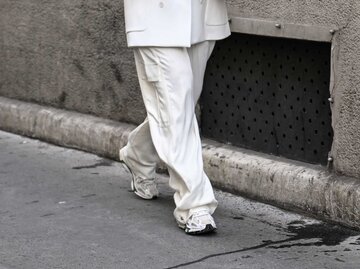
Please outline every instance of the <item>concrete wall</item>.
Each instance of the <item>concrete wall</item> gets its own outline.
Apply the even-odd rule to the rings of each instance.
[[[0,26],[0,60],[0,95],[91,114],[120,121],[140,123],[145,115],[139,90],[131,51],[126,48],[124,29],[122,1],[101,0],[97,1],[91,0],[37,1],[33,0],[23,1],[2,0],[0,4],[1,21]],[[332,150],[335,171],[351,176],[360,177],[360,88],[360,1],[352,0],[228,0],[231,16],[252,17],[294,23],[329,26],[334,26],[340,29],[335,36],[335,40],[339,46],[339,56],[337,60],[333,110],[334,141]]]
[[[132,52],[126,47],[123,16],[123,2],[110,0],[66,0],[62,1],[52,0],[43,1],[33,0],[0,0],[0,7],[0,60],[0,95],[17,99],[44,104],[122,121],[138,123],[142,121],[145,115],[139,89],[134,65]]]

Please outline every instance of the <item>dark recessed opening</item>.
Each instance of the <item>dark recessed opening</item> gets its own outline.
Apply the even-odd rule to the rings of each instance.
[[[202,109],[201,117],[201,130],[204,137],[246,148],[289,158],[317,164],[326,164],[328,153],[331,147],[333,136],[331,125],[331,112],[328,100],[329,96],[330,70],[330,43],[250,35],[234,33],[228,39],[217,42],[214,52],[209,60],[205,77],[203,93],[200,101]]]

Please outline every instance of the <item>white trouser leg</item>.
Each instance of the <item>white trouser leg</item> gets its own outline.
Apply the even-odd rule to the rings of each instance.
[[[194,79],[193,84],[193,93],[195,104],[196,105],[202,92],[204,77],[207,61],[211,55],[215,45],[215,41],[206,41],[194,45],[188,48],[188,53],[190,58],[192,69]]]
[[[136,128],[129,134],[128,141],[127,145],[121,149],[122,153],[125,157],[128,165],[130,165],[131,169],[134,173],[142,178],[146,179],[150,179],[155,178],[155,174],[156,164],[160,162],[160,160],[152,141],[151,138],[148,118],[146,118],[143,123]]]
[[[194,110],[194,106],[201,92],[203,76],[208,57],[215,42],[204,42],[193,46],[191,49],[181,48],[136,48],[135,53],[135,59],[142,93],[148,116],[147,120],[131,133],[126,150],[127,158],[133,160],[133,164],[137,165],[137,170],[142,171],[142,175],[153,175],[155,164],[151,170],[149,164],[154,164],[159,155],[168,167],[170,176],[170,185],[175,191],[174,198],[176,206],[174,216],[179,223],[185,223],[191,210],[206,209],[212,214],[217,205],[210,182],[203,170],[203,164],[199,132]],[[148,128],[150,126],[151,141],[149,135]],[[205,49],[206,57],[201,56]],[[158,154],[156,156],[154,148]]]

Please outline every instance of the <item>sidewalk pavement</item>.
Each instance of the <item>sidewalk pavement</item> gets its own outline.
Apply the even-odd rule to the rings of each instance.
[[[0,269],[103,268],[249,268],[253,269],[284,268],[358,268],[360,263],[360,233],[296,214],[286,212],[271,206],[249,200],[220,191],[215,192],[220,204],[214,216],[218,225],[218,231],[215,235],[197,237],[185,235],[177,226],[172,216],[173,205],[172,192],[167,185],[167,178],[163,175],[159,175],[159,180],[161,195],[157,200],[149,201],[142,200],[129,191],[130,177],[118,162],[80,151],[59,147],[36,140],[0,131]]]
[[[322,166],[309,164],[220,143],[207,139],[202,140],[204,163],[204,169],[215,186],[244,196],[253,199],[275,205],[282,208],[303,212],[353,228],[360,229],[360,179],[339,175]],[[43,140],[62,146],[80,149],[114,160],[118,160],[118,150],[127,143],[127,138],[130,131],[134,129],[134,125],[61,109],[0,97],[0,129]]]

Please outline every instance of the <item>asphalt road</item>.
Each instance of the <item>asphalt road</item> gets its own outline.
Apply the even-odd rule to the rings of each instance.
[[[281,269],[298,268],[360,268],[360,233],[334,225],[328,224],[300,215],[283,211],[271,206],[249,200],[219,191],[215,192],[220,204],[214,216],[219,228],[216,234],[208,236],[189,236],[177,227],[172,215],[174,207],[171,190],[167,185],[167,179],[164,175],[159,176],[160,198],[153,201],[142,200],[129,191],[130,175],[126,173],[119,163],[80,151],[59,147],[35,140],[0,131],[0,269],[32,269],[67,268],[71,269],[114,268],[242,268],[250,269],[271,268]]]

